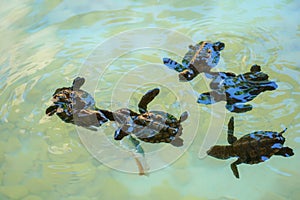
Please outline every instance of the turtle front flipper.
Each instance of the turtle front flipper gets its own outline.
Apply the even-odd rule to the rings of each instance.
[[[229,144],[233,144],[237,139],[234,135],[234,117],[231,117],[228,124],[228,131],[227,140]]]
[[[53,105],[49,107],[46,109],[46,115],[51,116],[55,113],[57,112],[57,108],[60,106],[57,105]]]
[[[72,89],[75,90],[79,90],[81,86],[85,83],[85,79],[81,77],[77,77],[73,80]]]
[[[114,135],[114,139],[117,140],[122,140],[125,136],[129,135],[120,128],[116,130]]]
[[[185,121],[188,117],[188,112],[186,111],[182,113],[179,120],[180,123]]]
[[[239,174],[237,166],[238,165],[242,163],[240,159],[237,160],[233,163],[231,165],[231,171],[232,169],[233,173],[237,179],[238,177],[239,179]]]
[[[237,104],[239,103],[233,104],[228,104],[227,102],[226,107],[226,109],[230,111],[230,112],[241,113],[242,113],[252,110],[252,105],[248,104]]]
[[[294,155],[293,149],[292,149],[288,147],[285,147],[281,148],[277,153],[276,151],[275,155],[285,156],[283,157],[289,157]]]
[[[180,73],[181,72],[185,70],[186,69],[187,69],[186,67],[173,60],[169,58],[163,58],[163,61],[164,65],[165,65],[169,68],[174,70]]]
[[[158,95],[160,90],[158,88],[154,88],[156,89],[149,90],[141,99],[138,105],[139,111],[140,113],[144,113],[147,112],[147,105]]]

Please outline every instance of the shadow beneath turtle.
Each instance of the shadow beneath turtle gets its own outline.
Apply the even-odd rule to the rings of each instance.
[[[269,81],[268,78],[269,78],[267,74],[262,72],[260,65],[253,65],[248,73],[241,74],[237,75],[233,73],[229,72],[207,72],[206,75],[207,77],[212,78],[212,82],[210,84],[211,91],[200,94],[197,102],[201,104],[213,104],[222,101],[226,101],[226,107],[230,112],[241,113],[246,112],[252,110],[252,105],[244,103],[251,101],[261,93],[267,91],[275,90],[279,86],[273,81]]]

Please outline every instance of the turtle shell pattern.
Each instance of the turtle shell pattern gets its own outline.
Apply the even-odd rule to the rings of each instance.
[[[225,44],[221,42],[217,42],[213,43],[204,41],[201,41],[201,42],[194,45],[190,45],[188,51],[185,55],[182,61],[182,64],[178,63],[175,61],[169,58],[163,58],[163,61],[165,65],[174,70],[178,72],[179,72],[179,80],[182,81],[189,81],[196,77],[199,73],[205,72],[209,72],[211,69],[217,65],[220,59],[220,51],[224,49],[225,48]]]
[[[95,130],[90,126],[99,126],[108,121],[107,117],[101,111],[101,110],[96,108],[94,99],[89,93],[85,91],[80,89],[80,88],[85,82],[84,78],[78,77],[75,78],[71,87],[65,87],[56,89],[56,90],[52,96],[53,105],[47,108],[46,113],[49,117],[50,116],[56,113],[64,122],[74,124]]]
[[[159,89],[155,87],[155,89],[148,91],[142,98],[139,104],[140,115],[128,109],[121,109],[114,112],[114,117],[120,126],[120,128],[116,131],[115,135],[115,139],[118,140],[122,139],[125,136],[131,134],[135,135],[137,138],[145,142],[154,143],[158,143],[162,142],[174,144],[172,145],[177,146],[183,146],[183,140],[179,137],[182,133],[182,128],[181,124],[187,117],[187,112],[184,112],[181,116],[179,120],[171,114],[161,111],[147,111],[147,106],[155,97],[159,93]]]

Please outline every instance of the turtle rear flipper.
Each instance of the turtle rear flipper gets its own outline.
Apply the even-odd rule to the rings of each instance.
[[[120,128],[116,130],[114,135],[114,139],[117,140],[122,140],[125,136],[129,135]]]
[[[175,138],[175,139],[170,142],[170,144],[171,144],[176,147],[184,146],[183,145],[183,139],[182,139],[178,137]]]
[[[241,113],[242,113],[252,110],[252,105],[248,104],[237,104],[239,103],[233,104],[228,104],[227,102],[226,107],[226,109],[230,111],[230,112]]]
[[[97,111],[91,110],[87,110],[83,109],[78,112],[74,113],[73,114],[74,124],[84,127],[94,129],[93,127],[98,127],[102,125],[104,123],[108,121],[108,119],[101,113]]]
[[[283,157],[289,157],[294,155],[293,149],[292,149],[288,147],[285,147],[281,148],[277,153],[276,151],[275,155],[285,156]]]
[[[229,144],[233,144],[237,139],[234,135],[234,119],[235,118],[231,117],[228,124],[228,131],[227,140]]]
[[[169,68],[174,70],[178,72],[181,72],[185,70],[186,69],[188,68],[184,66],[173,60],[169,58],[163,58],[163,61],[164,65],[165,65]]]
[[[260,84],[260,92],[269,91],[275,90],[279,87],[278,86],[275,82],[271,81],[269,82]]]
[[[233,172],[233,173],[237,179],[238,177],[239,179],[239,174],[237,166],[238,165],[242,163],[240,159],[237,160],[233,163],[231,164],[231,168]]]
[[[149,90],[141,99],[138,105],[139,111],[140,113],[144,113],[147,112],[147,105],[158,95],[160,90],[158,88],[154,88],[156,89]]]
[[[46,109],[46,115],[51,116],[55,113],[56,113],[57,109],[59,106],[57,105],[53,105],[49,107]]]

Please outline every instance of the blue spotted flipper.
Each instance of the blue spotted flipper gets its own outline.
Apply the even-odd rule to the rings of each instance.
[[[172,69],[178,72],[181,72],[187,69],[188,68],[184,66],[169,58],[163,58],[163,63],[168,67],[171,69]]]

